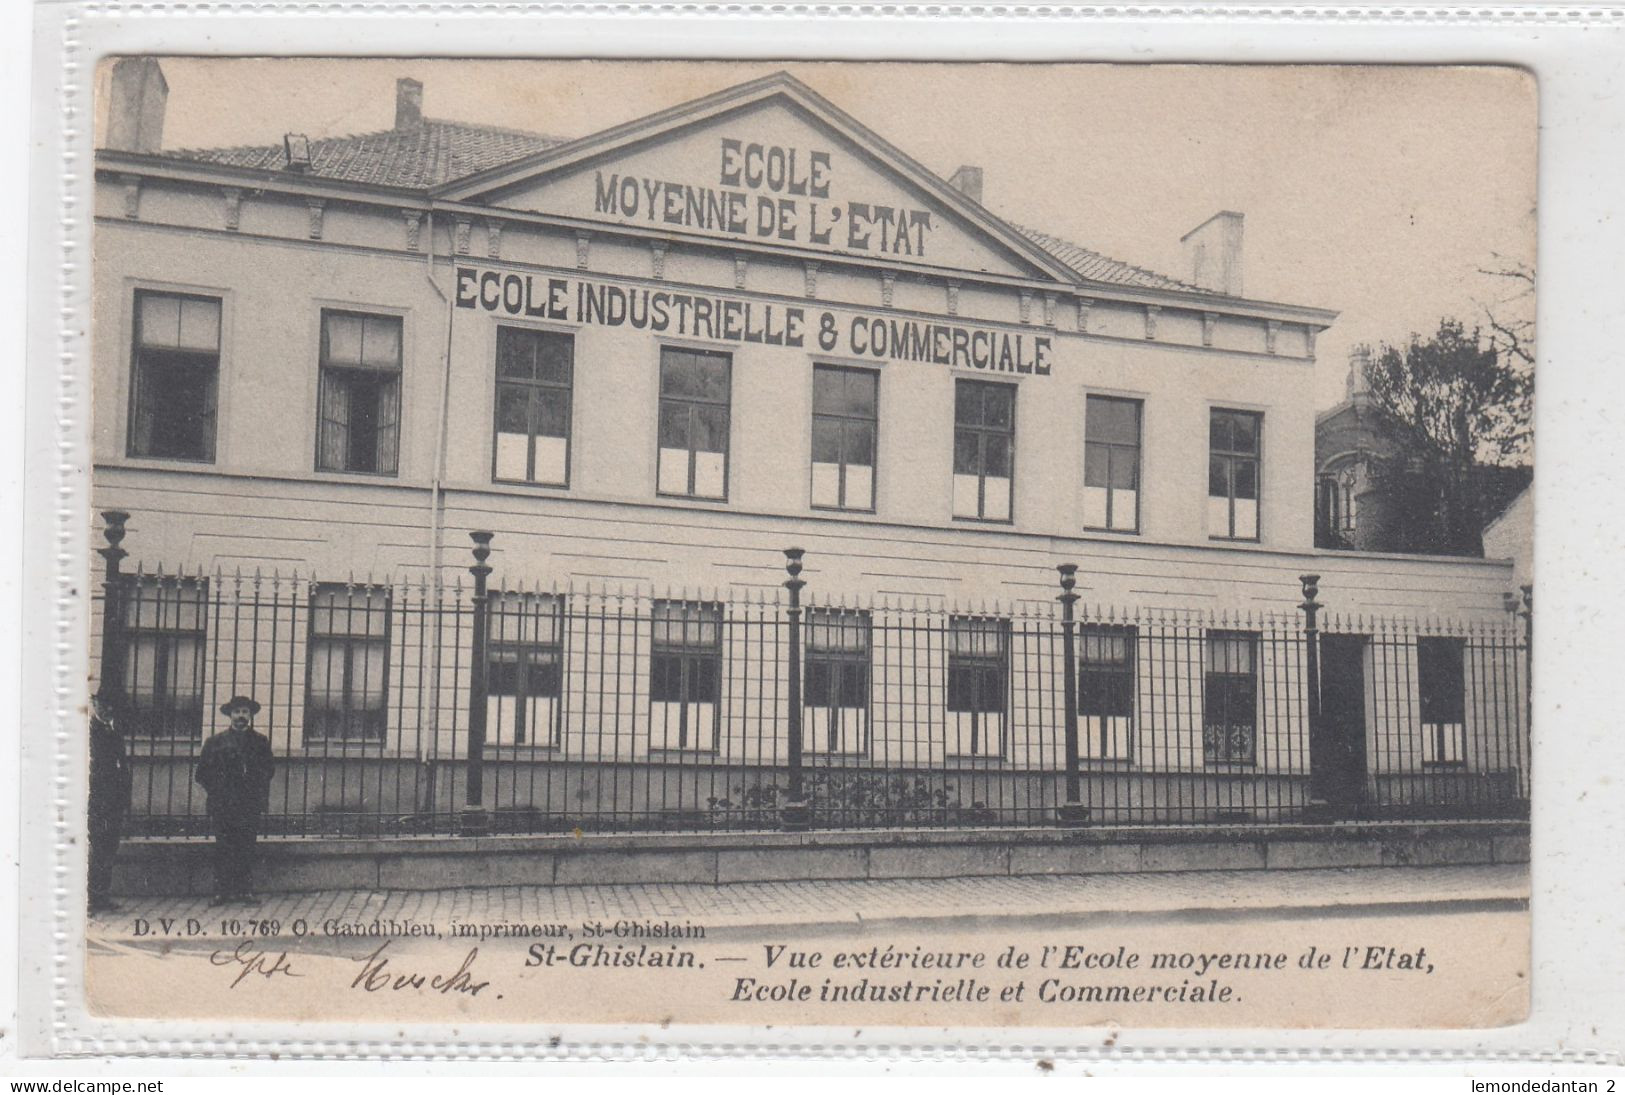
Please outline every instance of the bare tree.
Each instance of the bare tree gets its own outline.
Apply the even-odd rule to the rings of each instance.
[[[1514,456],[1526,459],[1530,456],[1533,385],[1532,373],[1535,361],[1535,273],[1528,264],[1496,253],[1491,266],[1479,269],[1481,274],[1494,279],[1501,290],[1493,300],[1479,302],[1488,328],[1488,339],[1506,365],[1526,375],[1517,397],[1519,405],[1509,408],[1509,414],[1521,427],[1511,448],[1501,457]]]

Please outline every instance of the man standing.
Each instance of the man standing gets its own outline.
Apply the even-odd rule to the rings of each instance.
[[[195,777],[207,792],[207,808],[215,833],[215,905],[235,901],[251,903],[258,899],[250,892],[258,832],[267,804],[274,760],[269,740],[251,725],[261,706],[254,698],[238,695],[220,708],[230,721],[229,728],[206,741],[199,756]]]
[[[117,906],[111,899],[113,873],[124,820],[131,798],[132,774],[122,737],[117,729],[111,700],[99,692],[91,698],[90,739],[90,771],[88,809],[88,906],[91,913],[117,911]]]

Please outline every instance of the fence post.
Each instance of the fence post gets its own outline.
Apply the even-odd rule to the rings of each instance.
[[[484,755],[487,724],[487,650],[488,628],[487,579],[493,569],[485,563],[491,552],[492,531],[474,531],[469,534],[474,544],[472,552],[476,562],[469,569],[474,579],[473,604],[473,635],[470,680],[470,697],[464,808],[462,812],[460,830],[463,835],[479,836],[490,831],[490,816],[484,805]]]
[[[130,515],[125,511],[110,510],[101,513],[105,523],[103,533],[108,546],[96,550],[105,560],[103,623],[101,640],[99,693],[109,701],[115,712],[122,713],[124,694],[123,628],[124,624],[121,562],[128,554],[120,545],[126,534],[126,523]]]
[[[1532,633],[1533,629],[1533,588],[1531,584],[1525,584],[1520,587],[1521,593],[1521,614],[1524,623],[1526,645],[1532,657],[1533,645]]]
[[[800,593],[807,583],[800,577],[804,552],[801,548],[784,549],[788,579],[783,584],[789,592],[788,621],[789,626],[788,645],[788,789],[787,800],[781,810],[781,827],[788,831],[804,831],[811,826],[811,805],[806,796],[803,775],[803,714],[801,692],[802,677]]]
[[[1324,740],[1318,641],[1318,613],[1321,607],[1317,602],[1319,574],[1300,575],[1304,600],[1300,606],[1305,616],[1306,681],[1310,773],[1309,814],[1324,816],[1331,812],[1330,799],[1325,783],[1331,772],[1331,766],[1324,761],[1330,743]],[[1323,759],[1321,764],[1316,763],[1317,755]]]
[[[1065,755],[1065,800],[1058,810],[1059,822],[1066,826],[1078,826],[1087,821],[1089,811],[1081,801],[1080,755],[1078,732],[1078,701],[1077,663],[1074,626],[1074,607],[1080,596],[1075,591],[1077,565],[1062,564],[1057,567],[1063,592],[1058,597],[1062,607],[1063,686],[1065,691],[1063,707]]]
[[[1518,614],[1523,618],[1524,628],[1525,662],[1525,709],[1524,736],[1527,741],[1532,733],[1533,670],[1533,588],[1531,584],[1525,584],[1520,587],[1521,597],[1521,610]]]

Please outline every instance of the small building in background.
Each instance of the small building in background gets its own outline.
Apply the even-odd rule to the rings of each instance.
[[[1368,344],[1351,348],[1343,401],[1317,415],[1315,429],[1315,543],[1316,549],[1442,555],[1479,555],[1490,559],[1507,557],[1488,543],[1446,543],[1433,518],[1437,505],[1437,487],[1422,473],[1417,456],[1407,452],[1404,430],[1374,401],[1368,378],[1373,352]],[[1533,480],[1530,466],[1482,464],[1472,467],[1470,486],[1485,516],[1505,513]]]
[[[1367,377],[1371,356],[1371,346],[1359,343],[1350,351],[1345,400],[1317,415],[1315,437],[1316,488],[1315,540],[1317,548],[1374,551],[1394,550],[1396,516],[1376,484],[1376,465],[1394,459],[1400,449],[1373,403]]]
[[[1533,560],[1534,486],[1532,481],[1517,493],[1501,512],[1486,525],[1483,534],[1484,557],[1493,560],[1511,560],[1513,567],[1513,580],[1520,588],[1532,585],[1534,580]]]

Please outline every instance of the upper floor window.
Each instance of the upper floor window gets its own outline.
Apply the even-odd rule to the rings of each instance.
[[[808,608],[805,623],[805,668],[802,705],[807,709],[805,748],[812,752],[859,753],[866,751],[866,725],[870,703],[871,617],[867,611],[820,608]]]
[[[502,592],[491,595],[488,615],[487,676],[487,740],[495,744],[536,745],[558,745],[560,727],[562,684],[562,602],[556,595]]]
[[[1141,442],[1141,402],[1137,400],[1089,395],[1086,400],[1085,445],[1085,525],[1092,529],[1132,532],[1138,530],[1139,474]]]
[[[1208,523],[1211,537],[1224,539],[1255,540],[1259,538],[1260,456],[1261,415],[1253,412],[1213,409],[1210,413],[1210,457]]]
[[[140,736],[196,738],[202,736],[205,648],[208,614],[208,586],[205,578],[134,577],[121,587],[125,633],[124,675],[125,705],[120,714],[125,730]]]
[[[1254,764],[1256,757],[1259,676],[1257,662],[1259,635],[1253,632],[1215,630],[1207,633],[1204,688],[1203,733],[1204,760],[1208,763]]]
[[[958,379],[955,391],[955,429],[953,479],[953,514],[957,517],[1009,522],[1012,511],[1015,385]]]
[[[869,370],[818,364],[814,369],[812,436],[812,504],[816,507],[868,511],[874,510],[874,472],[876,461],[877,400],[878,375]]]
[[[949,738],[947,752],[953,756],[1002,756],[1008,699],[1010,629],[1009,620],[978,617],[953,617],[949,620],[947,701]]]
[[[722,606],[715,603],[658,600],[653,603],[653,627],[651,657],[651,748],[715,751],[719,723],[722,658]]]
[[[382,741],[386,724],[391,595],[387,588],[323,582],[312,593],[309,624],[308,666],[304,732],[305,741],[336,740]]]
[[[1423,736],[1423,762],[1434,764],[1459,764],[1465,762],[1465,640],[1456,637],[1426,636],[1417,639],[1418,689]]]
[[[726,498],[731,358],[730,354],[665,347],[661,350],[657,489],[660,494],[721,500]]]
[[[135,294],[135,322],[128,450],[130,456],[213,461],[215,454],[216,419],[221,335],[221,301],[217,298],[140,290]]]
[[[1080,755],[1094,759],[1125,760],[1130,758],[1135,699],[1135,651],[1138,630],[1131,626],[1111,625],[1085,625],[1080,629],[1079,646],[1078,708]]]
[[[573,359],[573,337],[566,334],[501,326],[497,330],[497,351],[494,466],[494,479],[558,486],[568,485]]]
[[[366,315],[344,311],[322,310],[317,468],[323,471],[396,474],[398,458],[402,360],[402,319],[397,316]]]

